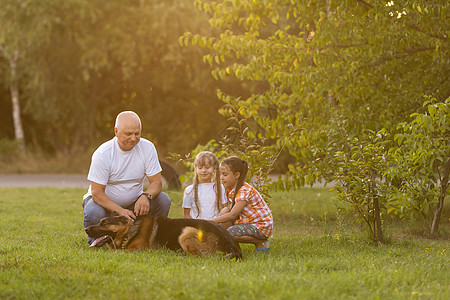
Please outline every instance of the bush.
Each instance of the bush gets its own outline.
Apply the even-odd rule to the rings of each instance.
[[[362,140],[355,137],[349,146],[347,151],[338,151],[334,159],[337,164],[337,168],[335,172],[336,186],[334,190],[338,192],[339,200],[350,203],[350,209],[358,218],[358,222],[365,222],[370,232],[370,236],[376,241],[383,242],[382,225],[382,215],[390,201],[389,191],[389,184],[386,182],[384,174],[387,169],[390,158],[387,154],[387,146],[390,142],[389,135],[384,129],[376,133],[372,132],[366,136],[367,140]]]
[[[399,184],[395,188],[399,209],[394,212],[401,214],[407,212],[413,212],[424,218],[428,225],[431,235],[436,234],[439,225],[445,198],[449,193],[450,157],[450,97],[443,102],[439,102],[434,97],[429,97],[424,104],[427,108],[426,112],[421,114],[415,113],[411,115],[413,121],[399,124],[400,133],[396,134],[394,138],[398,146],[389,151],[396,158],[387,174]]]

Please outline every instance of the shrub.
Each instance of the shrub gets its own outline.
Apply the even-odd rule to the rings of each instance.
[[[411,115],[413,121],[399,124],[398,128],[401,132],[397,133],[394,138],[398,146],[389,151],[395,158],[387,175],[398,182],[395,193],[399,204],[399,210],[395,211],[400,214],[407,212],[415,212],[427,222],[431,236],[437,233],[445,198],[449,193],[450,157],[450,97],[441,103],[431,96],[424,104],[427,109],[423,114],[415,113]]]

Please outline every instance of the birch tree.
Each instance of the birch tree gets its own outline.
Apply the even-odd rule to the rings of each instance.
[[[12,112],[14,128],[15,138],[19,145],[21,151],[24,152],[25,150],[25,144],[23,127],[21,117],[21,111],[20,107],[19,94],[17,72],[17,62],[19,58],[19,50],[14,50],[12,54],[13,55],[9,55],[6,49],[0,44],[0,51],[1,53],[8,63],[10,69],[9,88],[11,96],[12,106]]]

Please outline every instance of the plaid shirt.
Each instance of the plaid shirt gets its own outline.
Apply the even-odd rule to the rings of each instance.
[[[254,226],[266,236],[271,239],[273,230],[273,219],[271,211],[267,204],[257,190],[251,186],[247,183],[243,183],[245,184],[238,190],[235,200],[236,203],[240,201],[246,201],[247,203],[239,215],[237,221],[236,219],[235,224],[250,224]],[[234,189],[227,189],[228,199],[230,203],[233,198],[234,193]]]

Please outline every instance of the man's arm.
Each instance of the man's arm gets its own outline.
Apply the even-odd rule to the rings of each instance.
[[[148,176],[148,179],[150,183],[145,193],[149,193],[152,197],[152,199],[156,198],[158,196],[162,189],[162,177],[161,172],[152,176]],[[141,195],[135,204],[134,212],[136,216],[149,214],[150,209],[150,204],[148,199],[146,195]]]
[[[131,211],[123,208],[114,202],[105,194],[105,190],[106,186],[91,181],[91,188],[93,201],[108,211],[117,213],[121,216],[125,216],[130,219],[134,219],[136,218],[135,214]]]

